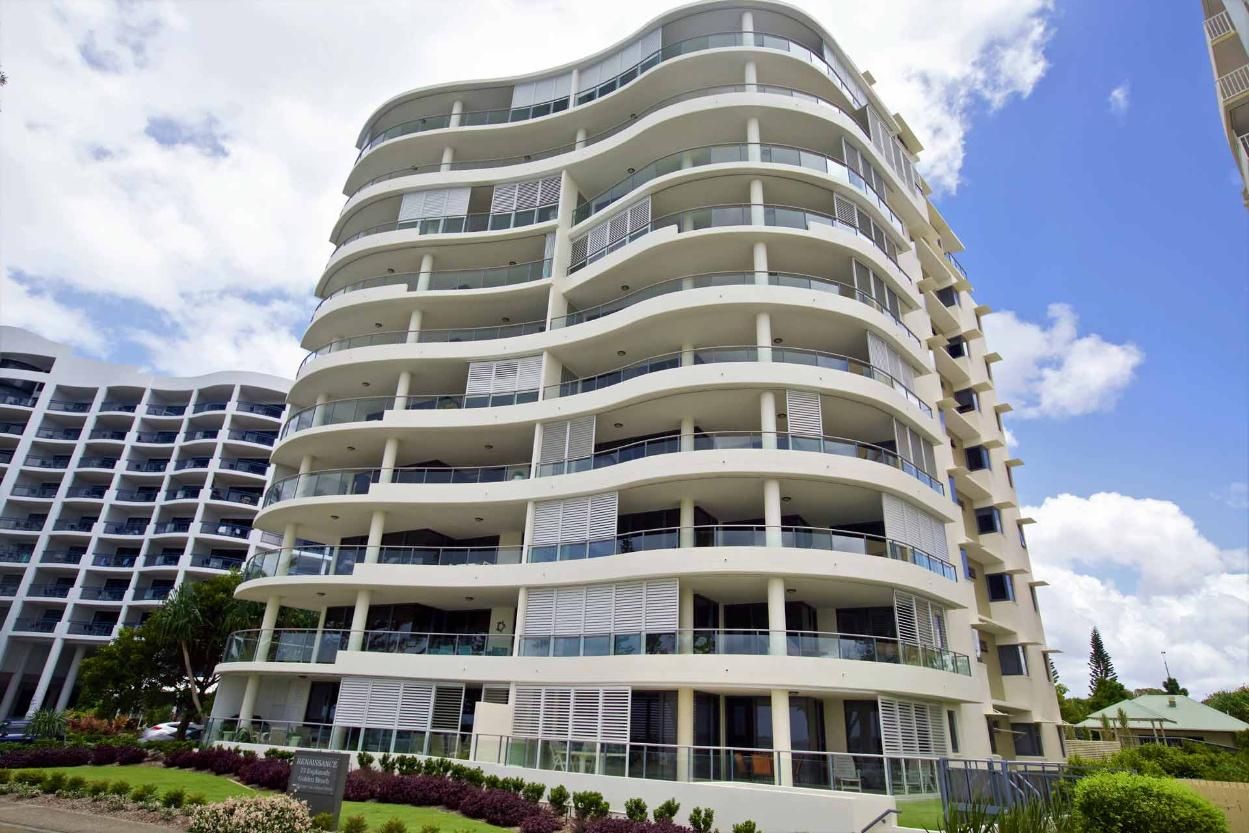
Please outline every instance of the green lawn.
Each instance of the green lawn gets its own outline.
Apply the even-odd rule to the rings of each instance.
[[[209,802],[217,802],[233,796],[258,794],[262,791],[234,782],[225,777],[198,771],[147,765],[53,767],[43,771],[62,771],[68,776],[78,775],[90,780],[127,781],[132,787],[142,784],[155,784],[162,792],[169,787],[182,787],[189,793],[202,793]],[[412,833],[416,833],[424,826],[431,825],[457,833],[507,833],[507,829],[498,827],[453,813],[433,808],[371,802],[344,802],[341,817],[364,815],[370,829],[376,829],[391,818],[397,818],[404,822]]]
[[[911,801],[901,800],[897,802],[900,814],[897,818],[897,825],[922,830],[938,830],[942,820],[942,805],[940,799],[924,799]]]

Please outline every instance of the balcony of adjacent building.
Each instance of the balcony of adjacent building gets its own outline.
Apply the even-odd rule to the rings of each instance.
[[[10,488],[8,500],[11,508],[18,508],[36,510],[42,507],[47,507],[59,495],[62,485],[62,478],[50,472],[25,471],[20,473]]]

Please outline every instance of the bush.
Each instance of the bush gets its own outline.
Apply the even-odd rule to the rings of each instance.
[[[753,820],[748,820],[732,825],[732,833],[761,833],[756,824]]]
[[[1249,782],[1249,752],[1243,749],[1236,751],[1215,749],[1198,744],[1187,743],[1180,747],[1175,747],[1158,744],[1146,744],[1122,750],[1102,763],[1082,762],[1085,767],[1092,770],[1127,771],[1139,774],[1226,781]]]
[[[538,804],[541,800],[545,792],[546,788],[545,784],[538,782],[528,782],[523,788],[521,792],[524,799],[534,804]]]
[[[468,817],[482,820],[495,825],[505,827],[516,827],[525,819],[536,812],[534,805],[514,793],[504,790],[481,790],[463,799],[458,810]]]
[[[711,833],[714,817],[714,811],[709,808],[694,807],[691,811],[689,817],[689,823],[691,828],[697,833]]]
[[[591,833],[648,833],[652,825],[644,819],[640,821],[629,818],[604,818],[593,822],[586,828]]]
[[[379,829],[379,833],[407,833],[407,828],[404,822],[397,818],[392,818],[382,824]]]
[[[152,799],[156,796],[158,789],[156,785],[152,784],[142,784],[134,787],[130,794],[130,799],[137,803],[143,803]]]
[[[0,784],[6,784],[10,782],[12,775],[12,771],[4,769],[0,769]]]
[[[603,797],[601,793],[593,791],[581,791],[572,794],[572,805],[574,821],[573,826],[575,831],[584,831],[589,822],[607,817],[610,811],[610,805]]]
[[[160,800],[163,806],[176,809],[182,807],[185,803],[186,797],[186,793],[184,789],[179,787],[174,787],[166,790],[162,795]]]
[[[47,774],[45,773],[33,771],[21,771],[14,774],[12,779],[14,783],[30,787],[34,787],[42,790]]]
[[[267,759],[276,759],[289,762],[293,760],[295,754],[293,750],[274,748],[269,748],[263,753],[263,757]]]
[[[143,748],[136,746],[119,746],[115,748],[116,762],[120,765],[131,765],[141,763],[147,760],[147,752]]]
[[[291,766],[287,761],[276,758],[263,758],[245,763],[237,772],[238,779],[246,784],[277,791],[286,791],[289,780]]]
[[[109,782],[106,780],[92,780],[87,787],[87,793],[90,797],[95,798],[101,797],[105,795],[109,792]]]
[[[333,831],[335,828],[333,815],[327,811],[316,814],[312,818],[312,826],[314,830],[323,831]]]
[[[190,833],[312,833],[312,821],[306,805],[288,796],[279,795],[250,798],[231,798],[219,803],[197,807],[192,813],[189,828]]]
[[[563,785],[558,785],[550,790],[548,796],[548,803],[552,811],[557,815],[561,817],[567,815],[568,803],[570,797],[569,792]]]
[[[549,812],[541,811],[524,819],[519,826],[520,833],[558,833],[563,830],[564,824],[562,819]]]
[[[61,790],[65,785],[67,778],[66,774],[60,771],[56,772],[47,773],[41,788],[47,793],[55,793]]]
[[[95,747],[91,750],[91,765],[101,766],[115,764],[117,760],[117,746],[102,744]]]
[[[366,821],[363,816],[357,815],[347,818],[340,828],[340,833],[366,833],[368,826]]]
[[[653,818],[655,822],[671,822],[675,817],[679,811],[681,805],[674,799],[669,799],[653,809]]]
[[[75,775],[67,778],[64,785],[63,790],[72,796],[80,796],[86,794],[87,790],[87,779],[82,776]]]
[[[1185,786],[1165,779],[1126,773],[1099,773],[1083,779],[1075,786],[1075,808],[1086,830],[1101,833],[1227,833],[1228,827],[1222,812],[1209,802]]]
[[[0,767],[9,769],[82,766],[91,764],[92,749],[85,746],[30,746],[25,748],[8,750],[0,754]]]
[[[638,798],[632,798],[625,801],[624,809],[627,819],[637,822],[643,822],[647,820],[647,814],[648,810],[646,802],[642,799]]]
[[[206,797],[200,793],[191,793],[186,796],[184,803],[184,808],[191,808],[206,805],[207,801]]]
[[[64,739],[68,725],[65,713],[54,709],[44,708],[35,712],[31,719],[29,726],[29,732],[38,739]]]
[[[366,771],[371,769],[375,759],[373,755],[367,752],[358,752],[357,759],[358,768]]]
[[[109,793],[114,796],[125,798],[131,793],[131,786],[126,780],[117,780],[112,783],[109,789]]]

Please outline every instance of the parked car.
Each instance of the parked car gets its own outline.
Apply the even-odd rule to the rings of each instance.
[[[140,738],[140,742],[167,741],[176,739],[180,722],[166,722],[156,724],[144,730]],[[202,733],[202,724],[189,723],[185,737],[188,740],[198,740]]]
[[[0,743],[25,743],[35,740],[34,736],[30,731],[31,721],[22,719],[12,719],[0,721]]]

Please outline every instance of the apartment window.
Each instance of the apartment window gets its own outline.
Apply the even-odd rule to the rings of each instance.
[[[1013,576],[1005,573],[986,574],[986,584],[990,601],[1015,601]]]
[[[997,727],[995,719],[991,717],[986,717],[991,754],[998,754],[996,737],[997,731]]]
[[[1014,645],[1001,645],[997,647],[1000,670],[1003,676],[1027,676],[1028,672],[1026,650],[1024,646],[1016,644]]]
[[[1001,518],[999,510],[995,507],[991,506],[975,510],[975,517],[978,534],[985,534],[998,533],[1002,532]]]
[[[976,577],[976,571],[970,564],[969,558],[965,547],[960,547],[959,549],[965,578],[973,581]]]
[[[973,446],[965,448],[964,452],[967,468],[972,471],[987,469],[991,468],[991,463],[989,451],[985,446]]]
[[[951,498],[956,504],[960,502],[959,501],[954,477],[950,476],[948,479],[948,485]]]
[[[959,747],[956,716],[954,710],[947,710],[948,732],[951,751],[955,754],[959,754]]]
[[[1020,756],[1032,756],[1041,757],[1043,753],[1039,725],[1035,723],[1011,723],[1011,730],[1014,736],[1015,755]]]
[[[945,347],[946,352],[953,358],[962,358],[968,356],[966,341],[960,336],[956,336],[949,339]]]
[[[973,628],[973,634],[976,651],[976,658],[979,663],[984,663],[984,654],[986,654],[988,650],[987,643],[982,639],[980,639]]]
[[[952,395],[957,405],[956,412],[963,413],[978,410],[979,406],[978,394],[972,389],[969,388],[957,391]]]
[[[1020,543],[1022,547],[1027,548],[1027,544],[1024,525],[1022,524],[1017,524],[1019,539]]]
[[[952,286],[937,290],[934,294],[937,298],[946,308],[959,306],[959,295],[957,290]]]

